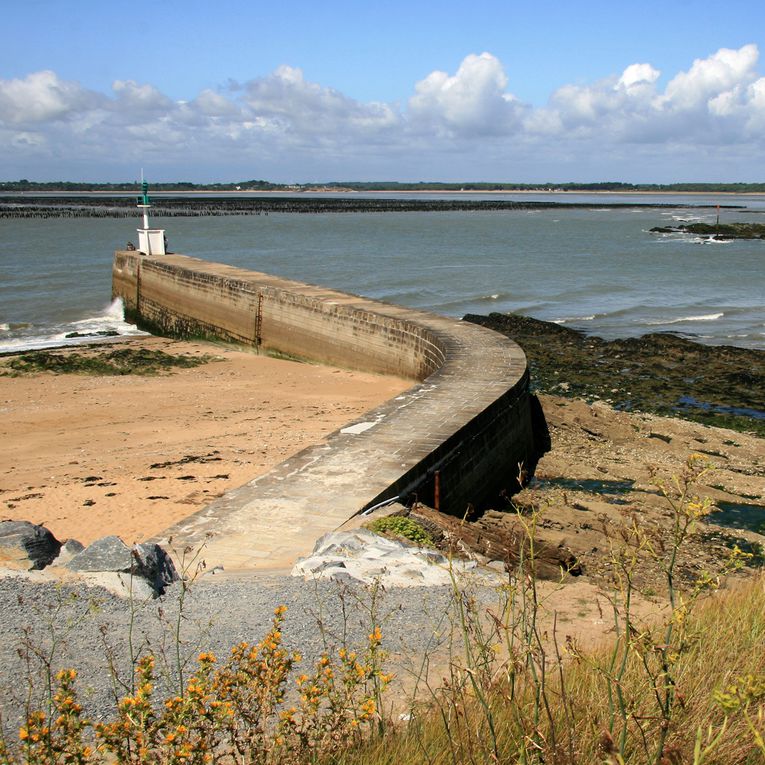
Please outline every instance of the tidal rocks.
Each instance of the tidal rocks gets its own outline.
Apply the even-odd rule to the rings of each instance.
[[[745,239],[765,239],[765,224],[753,223],[736,222],[725,224],[714,224],[700,223],[682,224],[676,227],[657,226],[649,230],[653,233],[668,234],[676,233],[691,234],[703,237],[707,237],[718,240]]]
[[[50,564],[59,554],[62,545],[49,530],[44,527],[25,521],[3,520],[0,524],[0,563],[27,570],[39,570]]]
[[[707,346],[667,333],[654,333],[639,337],[607,341],[566,327],[520,315],[493,313],[487,316],[467,315],[463,319],[495,329],[520,343],[528,358],[533,386],[541,392],[588,400],[605,400],[618,409],[682,417],[707,424],[765,435],[765,353],[757,350],[727,346]]]

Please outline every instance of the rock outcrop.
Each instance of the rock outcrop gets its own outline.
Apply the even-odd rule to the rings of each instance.
[[[119,583],[132,592],[136,583],[130,580],[138,579],[150,586],[155,593],[162,594],[167,586],[179,578],[172,560],[160,546],[155,544],[138,544],[130,548],[118,536],[109,536],[97,540],[72,558],[66,565],[68,569],[85,574],[111,575],[99,577],[103,582]]]

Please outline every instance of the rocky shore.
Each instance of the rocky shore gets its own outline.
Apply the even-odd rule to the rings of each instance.
[[[715,224],[701,223],[683,224],[676,227],[655,227],[650,229],[651,233],[666,234],[681,233],[713,238],[720,241],[736,239],[765,239],[765,224],[753,223],[734,222],[725,224]]]
[[[568,398],[581,398],[588,402],[601,401],[620,411],[636,411],[667,416],[677,416],[697,422],[765,436],[765,352],[746,348],[704,345],[669,333],[652,333],[640,337],[607,341],[570,328],[520,315],[492,313],[487,316],[467,315],[464,319],[498,331],[516,340],[525,351],[530,365],[532,384],[538,391]]]

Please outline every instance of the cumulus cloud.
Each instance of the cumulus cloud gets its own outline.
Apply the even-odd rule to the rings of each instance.
[[[52,158],[66,156],[72,162],[132,165],[148,157],[170,169],[168,173],[189,176],[188,167],[220,168],[217,173],[249,174],[245,168],[280,168],[291,162],[293,178],[307,175],[309,166],[326,178],[363,177],[367,173],[406,178],[408,171],[435,178],[452,174],[444,167],[483,168],[495,178],[517,178],[517,168],[553,159],[563,168],[586,167],[586,156],[627,164],[633,155],[652,156],[656,168],[666,170],[660,158],[698,153],[699,148],[712,144],[765,158],[765,79],[758,72],[759,51],[754,44],[736,50],[722,49],[692,63],[685,72],[669,73],[662,88],[663,73],[648,62],[635,62],[594,82],[561,85],[541,108],[525,104],[512,94],[512,79],[498,58],[488,52],[467,55],[453,73],[437,70],[414,83],[409,98],[401,104],[356,100],[329,86],[308,80],[300,68],[284,65],[263,76],[241,83],[227,82],[217,89],[205,89],[189,101],[176,101],[151,84],[119,79],[108,94],[93,92],[50,71],[34,72],[21,79],[0,80],[0,149],[11,149],[25,168],[38,157],[40,168],[49,168]],[[588,177],[580,171],[560,169],[567,177]]]
[[[746,85],[756,78],[755,69],[759,55],[757,45],[744,45],[740,50],[722,49],[706,59],[696,59],[688,71],[679,73],[669,83],[661,100],[661,106],[674,109],[689,109],[703,104],[742,85]]]
[[[133,113],[142,115],[148,112],[164,112],[172,107],[172,101],[153,86],[149,84],[140,84],[133,81],[122,81],[118,80],[113,83],[112,89],[116,97],[114,106],[118,110],[129,110]]]
[[[442,71],[435,71],[415,85],[416,94],[409,99],[409,113],[413,123],[448,134],[469,135],[497,134],[511,129],[516,122],[522,107],[512,95],[506,92],[508,78],[499,60],[488,52],[477,55],[471,54],[465,58],[455,74],[451,76]]]
[[[372,133],[394,127],[400,118],[390,105],[378,102],[363,103],[347,97],[337,90],[304,80],[302,69],[286,66],[281,66],[269,76],[253,80],[245,85],[244,101],[251,111],[253,116],[261,120],[264,127],[272,126],[306,137],[330,137],[339,133],[358,132]]]
[[[22,79],[0,80],[0,122],[19,125],[30,123],[40,123],[58,120],[64,118],[68,115],[91,108],[101,99],[94,93],[88,91],[75,82],[61,80],[54,72],[46,70],[30,74]]]

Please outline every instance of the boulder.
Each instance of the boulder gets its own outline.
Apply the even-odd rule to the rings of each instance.
[[[62,545],[49,530],[42,526],[37,525],[27,521],[3,520],[0,524],[0,560],[4,565],[8,565],[26,570],[39,570],[49,565],[58,555]]]
[[[110,572],[131,573],[134,568],[133,558],[129,547],[117,536],[108,536],[96,540],[78,554],[67,564],[67,568],[80,572]]]
[[[172,559],[162,547],[153,543],[142,543],[134,546],[133,555],[136,562],[138,575],[147,580],[158,593],[163,594],[167,586],[180,579]]]
[[[126,576],[143,580],[151,587],[155,594],[163,594],[166,587],[179,578],[171,558],[159,545],[146,543],[128,547],[118,536],[109,536],[97,540],[71,559],[66,565],[70,570],[85,574],[97,574],[111,573],[120,575],[115,581],[130,593],[132,587],[125,587]]]

